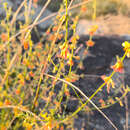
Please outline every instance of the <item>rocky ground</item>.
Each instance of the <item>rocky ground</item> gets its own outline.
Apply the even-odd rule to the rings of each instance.
[[[87,75],[83,78],[79,79],[79,80],[76,84],[88,97],[92,95],[96,90],[103,82],[100,77],[95,77],[106,74],[104,75],[109,75],[112,71],[110,68],[111,65],[115,63],[115,59],[116,55],[122,56],[123,54],[121,43],[126,40],[125,39],[121,37],[117,36],[97,36],[93,38],[96,43],[95,46],[90,49],[90,53],[94,54],[91,57],[91,55],[85,58],[83,64],[84,62],[84,68],[83,70],[79,70],[78,73],[81,74],[81,73]],[[104,118],[99,112],[95,111],[94,111],[92,115],[89,115],[80,113],[75,121],[75,129],[77,130],[81,130],[81,128],[84,130],[114,130],[112,127]],[[125,73],[121,74],[117,73],[113,78],[113,79],[115,83],[115,89],[110,91],[110,93],[108,94],[105,87],[104,86],[103,91],[98,93],[96,97],[98,98],[92,100],[96,103],[97,100],[101,98],[105,100],[108,99],[106,98],[113,95],[116,96],[120,94],[118,93],[117,95],[113,94],[116,92],[113,92],[117,90],[121,87],[119,86],[124,83],[129,85],[130,87],[130,81],[129,76],[130,78],[130,71],[129,73],[130,67],[130,61],[129,59],[125,59],[124,64],[125,69]],[[125,106],[122,107],[118,104],[116,104],[111,107],[103,110],[103,111],[112,121],[117,127],[119,130],[123,130],[124,129],[125,119]],[[77,108],[75,105],[76,101],[71,101],[71,102],[68,106],[68,111],[75,111],[73,110]],[[88,36],[82,36],[80,40],[79,39],[79,43],[84,43],[88,38]],[[129,103],[129,108],[130,106],[130,101]],[[130,99],[130,95],[128,98]],[[93,75],[92,77],[90,76]],[[129,124],[130,126],[130,121]]]

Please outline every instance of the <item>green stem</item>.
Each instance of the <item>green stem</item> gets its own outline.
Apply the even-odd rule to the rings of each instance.
[[[78,108],[74,113],[63,120],[61,121],[64,122],[73,117],[83,108],[84,108],[89,101],[88,99],[84,104],[80,105],[82,106]],[[100,85],[98,89],[93,93],[89,99],[91,100],[106,84],[105,81],[102,85]],[[127,54],[127,50],[121,59],[121,61],[122,63],[125,58]],[[110,80],[114,75],[116,73],[114,70],[109,77]]]
[[[68,32],[68,0],[65,1],[66,9],[66,31],[65,38],[65,42],[67,45]]]

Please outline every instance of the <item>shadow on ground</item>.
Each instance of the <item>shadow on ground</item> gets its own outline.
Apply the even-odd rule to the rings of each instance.
[[[123,56],[123,50],[121,45],[126,39],[117,36],[109,37],[105,37],[107,36],[101,37],[97,36],[93,39],[96,43],[94,47],[90,48],[90,53],[94,54],[89,56],[88,56],[84,59],[83,63],[84,65],[84,69],[82,70],[78,70],[78,74],[83,74],[87,75],[83,78],[81,78],[75,83],[76,87],[77,85],[89,98],[103,82],[99,76],[102,75],[110,75],[112,71],[109,67],[116,62],[116,55]],[[82,130],[80,129],[87,130],[114,130],[114,129],[111,125],[99,112],[95,111],[92,111],[94,112],[88,114],[84,112],[79,112],[78,116],[75,120],[74,128],[77,130]],[[126,58],[124,61],[125,74],[120,74],[118,73],[114,75],[113,79],[115,83],[115,88],[110,90],[110,93],[108,94],[105,86],[101,92],[97,93],[97,94],[93,100],[98,106],[99,104],[98,100],[101,99],[107,100],[110,96],[112,97],[121,96],[120,90],[121,84],[128,84],[130,87],[130,60]],[[117,103],[112,106],[106,109],[101,110],[108,116],[108,117],[116,126],[119,130],[123,130],[124,129],[125,121],[125,105],[122,107]],[[70,100],[67,107],[67,112],[73,112],[77,109],[78,100]],[[85,46],[85,41],[89,40],[88,39],[88,36],[82,36],[79,41],[79,44],[84,44]],[[75,96],[74,91],[70,91],[72,96],[73,95]],[[129,107],[130,107],[130,102],[128,103]],[[130,99],[130,96],[127,98]],[[95,78],[94,76],[90,75],[95,75]],[[130,126],[130,121],[129,124]]]

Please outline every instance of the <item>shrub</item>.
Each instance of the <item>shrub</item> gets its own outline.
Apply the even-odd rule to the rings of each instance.
[[[30,16],[33,15],[31,8],[32,4],[37,7],[37,0],[34,0],[33,3],[28,5],[26,0],[24,0],[17,11],[13,13],[11,8],[6,6],[8,5],[5,3],[3,4],[6,13],[6,17],[1,20],[0,45],[0,53],[1,57],[0,62],[0,129],[48,129],[64,129],[65,124],[66,126],[72,128],[73,126],[73,120],[76,114],[90,102],[94,107],[96,109],[116,128],[115,126],[95,104],[91,100],[107,83],[107,90],[109,94],[110,86],[114,87],[114,84],[111,78],[117,72],[123,72],[123,61],[126,56],[129,57],[130,42],[124,42],[123,45],[125,53],[122,58],[117,57],[117,63],[112,67],[113,73],[108,77],[103,76],[102,79],[105,81],[89,99],[78,87],[72,84],[84,75],[76,75],[77,67],[75,64],[79,60],[82,65],[82,60],[80,60],[80,56],[78,56],[78,52],[80,48],[77,44],[79,37],[76,33],[76,25],[78,21],[80,14],[84,12],[86,9],[84,5],[89,2],[85,1],[80,5],[83,5],[78,15],[71,17],[71,13],[69,13],[69,9],[72,1],[64,0],[64,1],[60,9],[56,14],[56,18],[53,25],[48,28],[44,34],[36,34],[40,37],[38,42],[34,43],[31,33],[32,29],[38,24],[40,15],[33,21],[31,21]],[[75,112],[71,113],[66,113],[65,109],[69,100],[72,98],[70,92],[70,88],[74,91],[76,96],[80,103],[79,103]],[[86,48],[83,55],[86,55],[90,47],[93,47],[95,43],[94,43],[92,38],[98,27],[94,25],[89,31],[90,37],[88,41],[86,41]],[[16,18],[22,6],[24,7],[23,14],[26,20],[22,22],[16,22]],[[45,12],[44,11],[51,1],[52,0],[48,0],[42,9],[41,13]],[[100,100],[101,108],[106,107],[104,100]],[[123,91],[124,93],[123,97],[128,93],[129,89],[127,86]],[[122,102],[119,97],[116,101],[111,101],[113,105],[117,101]],[[84,97],[84,101],[81,100],[80,94]],[[85,109],[85,111],[92,110],[91,109]],[[95,16],[95,8],[93,15]],[[72,34],[68,31],[71,30]],[[80,4],[76,5],[79,6]]]

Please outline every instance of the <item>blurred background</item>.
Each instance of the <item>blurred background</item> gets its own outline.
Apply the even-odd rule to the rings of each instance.
[[[88,1],[88,3],[82,7],[85,8],[87,9],[80,15],[80,19],[77,28],[77,33],[80,35],[87,35],[88,33],[88,27],[89,29],[91,25],[95,24],[99,26],[99,28],[96,34],[99,35],[115,35],[126,36],[130,38],[130,0],[75,0],[73,1],[73,5],[84,1]],[[50,4],[49,5],[41,18],[45,17],[49,15],[54,12],[57,12],[63,4],[63,0],[51,0]],[[2,3],[7,2],[9,6],[11,6],[15,13],[16,10],[23,0],[0,0],[0,18],[2,14],[3,15]],[[35,9],[36,14],[35,15],[33,19],[37,18],[36,17],[39,13],[42,8],[42,6],[48,1],[46,0],[39,0],[37,1],[38,5]],[[96,17],[95,21],[92,21],[93,11],[93,5],[94,1],[96,1]],[[45,22],[46,23],[40,25],[42,29],[43,28],[48,28],[49,25],[53,23],[49,20]],[[79,8],[76,8],[71,11],[73,16],[76,16],[81,8],[81,7],[77,7]],[[68,0],[69,3],[72,0]]]
[[[99,35],[130,35],[130,0],[97,0],[96,3],[96,19],[94,23],[92,23],[93,7],[93,0],[87,0],[91,2],[87,2],[89,3],[85,5],[86,9],[86,11],[80,16],[79,27],[78,25],[79,29],[77,30],[80,30],[79,34],[84,35],[88,34],[87,28],[92,24],[97,24],[99,27],[99,29],[97,33]],[[58,11],[63,0],[51,0],[55,2],[51,2],[48,8],[50,10],[53,12]],[[73,15],[75,15],[77,14],[79,10],[77,8],[73,10]],[[44,3],[48,0],[39,0],[39,4],[46,4]],[[73,4],[74,4],[81,2],[86,0],[75,0]],[[80,28],[84,28],[84,30],[82,30],[82,32]]]

